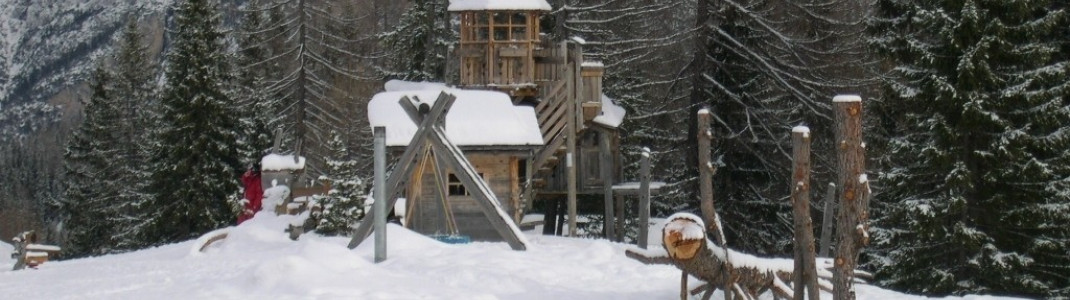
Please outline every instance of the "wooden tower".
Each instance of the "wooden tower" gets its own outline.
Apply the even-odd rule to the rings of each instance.
[[[533,97],[535,78],[535,50],[540,42],[539,25],[539,17],[551,7],[543,0],[460,0],[451,2],[449,10],[458,14],[460,22],[460,39],[458,48],[454,54],[459,58],[460,86],[472,88],[492,88],[505,91],[514,96],[524,95]]]

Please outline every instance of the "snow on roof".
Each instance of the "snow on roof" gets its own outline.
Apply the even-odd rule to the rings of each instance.
[[[270,171],[287,170],[296,170],[303,169],[306,161],[304,157],[299,157],[296,161],[293,155],[281,155],[272,153],[274,154],[269,154],[263,157],[261,162],[262,170]]]
[[[593,122],[613,128],[617,128],[622,123],[626,113],[625,109],[613,102],[614,101],[603,94],[601,97],[602,107],[601,113],[593,119]]]
[[[388,80],[384,85],[385,91],[389,92],[406,91],[429,90],[439,91],[448,87],[443,83],[422,81],[420,82],[416,82],[400,80]]]
[[[484,10],[536,10],[547,11],[551,10],[551,6],[544,0],[451,0],[447,11],[461,11]]]
[[[457,146],[532,146],[544,144],[534,109],[528,106],[514,106],[511,99],[504,92],[465,90],[446,88],[403,91],[390,91],[377,94],[368,104],[369,120],[371,126],[386,126],[386,146],[407,146],[417,130],[417,125],[411,120],[398,103],[403,96],[407,96],[414,100],[418,99],[432,105],[442,91],[452,94],[457,98],[447,115],[445,124],[447,137]]]

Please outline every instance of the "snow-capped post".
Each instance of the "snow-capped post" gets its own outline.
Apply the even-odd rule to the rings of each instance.
[[[862,98],[856,95],[840,95],[833,99],[834,120],[836,128],[837,168],[838,180],[841,191],[836,230],[838,238],[834,261],[833,295],[835,300],[854,300],[856,296],[853,286],[853,272],[857,265],[858,252],[868,243],[868,207],[864,201],[868,196],[868,181],[864,172],[865,149],[862,140]]]
[[[792,129],[793,155],[793,170],[791,182],[791,198],[793,206],[794,224],[794,243],[793,300],[804,300],[804,288],[810,300],[820,300],[820,294],[817,288],[817,279],[815,262],[815,250],[810,207],[811,140],[809,127],[797,126]]]
[[[713,193],[712,178],[715,168],[710,160],[710,156],[712,139],[712,131],[710,127],[711,118],[709,108],[702,108],[697,113],[697,117],[698,123],[697,128],[699,175],[700,207],[703,219],[707,226],[707,232],[715,235],[715,241],[724,246],[726,242],[719,225],[714,204]]]
[[[607,240],[615,240],[616,234],[616,222],[614,217],[613,196],[612,186],[614,182],[612,164],[613,159],[610,148],[611,138],[609,134],[600,134],[601,138],[600,149],[600,171],[603,182],[604,218],[604,235]]]
[[[831,247],[831,238],[833,230],[834,217],[833,213],[836,208],[835,202],[836,188],[836,184],[833,182],[829,182],[823,206],[824,206],[822,228],[819,246],[820,247],[819,256],[827,258],[829,257],[829,250]]]
[[[374,157],[374,180],[373,193],[374,199],[373,210],[375,211],[374,215],[375,263],[386,261],[387,256],[386,249],[386,216],[387,212],[386,199],[386,182],[385,167],[386,163],[385,134],[385,127],[379,126],[373,129]]]
[[[642,149],[641,162],[641,173],[639,193],[640,197],[639,212],[639,232],[637,244],[641,249],[647,249],[648,241],[648,233],[650,213],[650,149],[645,147]]]

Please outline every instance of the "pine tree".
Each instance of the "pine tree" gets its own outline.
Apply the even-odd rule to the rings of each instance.
[[[151,206],[152,212],[140,234],[148,244],[157,244],[193,238],[200,234],[233,222],[236,217],[225,200],[238,192],[239,159],[237,140],[239,127],[235,104],[226,92],[231,82],[220,23],[218,3],[212,0],[187,0],[174,4],[174,23],[171,31],[173,43],[171,51],[167,56],[166,83],[160,97],[161,110],[160,121],[162,128],[158,134],[153,153],[154,168],[150,187],[153,197]]]
[[[64,200],[60,202],[58,209],[67,225],[68,239],[64,249],[66,254],[74,257],[103,254],[111,250],[111,238],[115,233],[113,219],[107,215],[113,202],[111,171],[112,162],[109,148],[111,129],[109,122],[113,121],[117,114],[111,88],[111,76],[102,63],[98,63],[92,75],[90,83],[91,95],[84,105],[84,120],[69,140],[64,157],[64,166],[67,185]]]
[[[340,133],[332,131],[332,138],[327,147],[332,155],[327,159],[328,169],[327,180],[332,183],[332,188],[325,197],[321,198],[320,203],[323,209],[319,217],[319,222],[316,228],[317,232],[327,235],[347,235],[351,230],[350,226],[364,217],[365,184],[363,179],[357,173],[359,167],[357,161],[353,160]]]
[[[386,49],[391,49],[390,55],[393,62],[393,70],[387,76],[405,80],[441,82],[445,81],[446,53],[450,43],[456,39],[448,23],[447,1],[441,0],[415,0],[393,31],[381,34],[381,38]]]
[[[929,294],[999,293],[1035,297],[1070,297],[1070,226],[1070,188],[1066,180],[1070,174],[1070,132],[1066,127],[1070,122],[1066,55],[1057,53],[1066,37],[1056,33],[1068,26],[1065,12],[1048,1],[997,1],[993,0],[931,1],[879,0],[879,16],[871,25],[872,43],[894,67],[885,86],[888,99],[882,102],[891,119],[890,164],[894,167],[880,177],[888,190],[878,195],[875,238],[877,278],[883,285]]]
[[[238,38],[240,49],[237,54],[237,64],[236,93],[241,121],[241,155],[243,163],[247,165],[259,160],[268,150],[272,146],[273,136],[272,127],[273,115],[279,110],[277,98],[270,97],[266,89],[268,85],[266,81],[267,75],[276,71],[277,67],[266,63],[268,51],[262,35],[256,33],[263,29],[263,11],[257,1],[250,1],[245,8]]]
[[[120,249],[130,249],[140,246],[137,236],[127,234],[143,217],[145,212],[142,205],[148,202],[150,197],[146,192],[149,179],[149,144],[155,109],[155,80],[156,72],[155,63],[151,60],[141,34],[138,29],[138,17],[131,15],[120,37],[120,43],[114,57],[115,65],[114,96],[120,118],[112,126],[115,137],[110,145],[115,151],[115,160],[116,176],[111,179],[117,181],[114,202],[118,213],[111,216],[118,232],[116,239],[116,247]]]

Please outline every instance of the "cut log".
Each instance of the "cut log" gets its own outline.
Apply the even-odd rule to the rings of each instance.
[[[751,255],[720,247],[706,237],[705,225],[699,216],[688,213],[679,213],[669,217],[663,231],[663,249],[646,250],[635,248],[626,250],[626,256],[646,264],[661,264],[674,266],[691,276],[703,281],[711,287],[731,287],[738,296],[754,298],[767,291],[772,291],[777,297],[792,298],[793,292],[787,283],[791,281],[794,265],[792,259],[768,258],[759,258]],[[829,280],[833,275],[828,269],[832,267],[829,263],[815,261],[814,265],[820,267],[817,273],[821,289],[831,292]],[[700,287],[699,292],[705,289]]]

